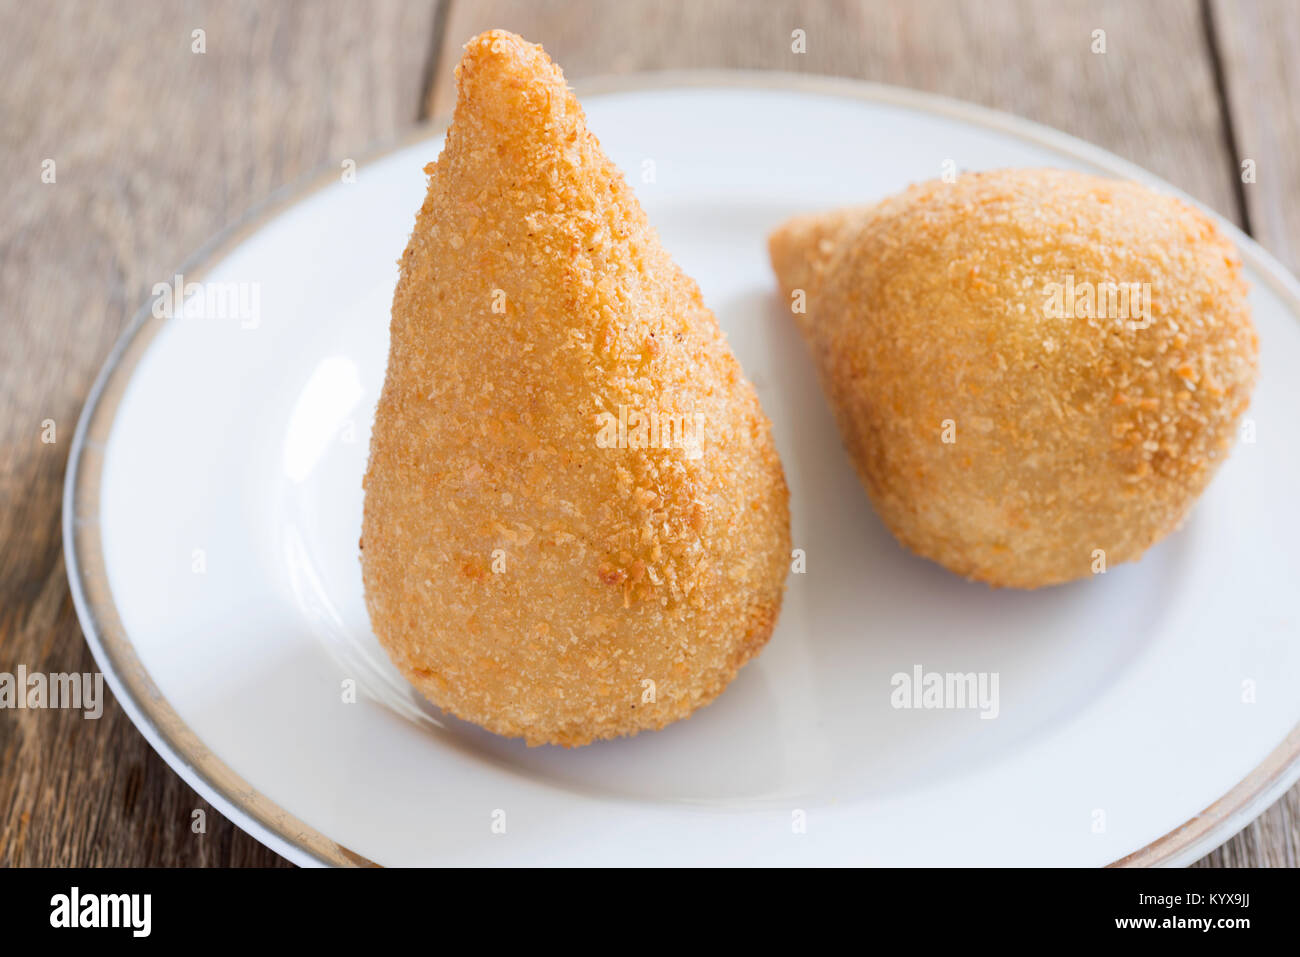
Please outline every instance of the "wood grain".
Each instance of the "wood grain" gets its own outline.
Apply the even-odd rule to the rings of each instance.
[[[1242,0],[1238,3],[1215,0],[1210,6],[1233,124],[1236,168],[1249,159],[1255,163],[1255,182],[1241,184],[1254,237],[1294,271],[1300,268],[1300,191],[1300,108],[1296,107],[1300,87],[1300,5],[1290,0]]]
[[[321,3],[5,3],[0,9],[0,59],[6,66],[0,101],[5,148],[0,154],[0,286],[5,344],[0,361],[0,671],[94,671],[71,604],[62,562],[59,501],[69,445],[81,405],[111,346],[154,283],[169,276],[190,254],[278,188],[395,137],[418,117],[435,4],[388,0],[360,8],[344,0]],[[67,711],[4,711],[0,720],[0,865],[274,864],[283,862],[204,803],[153,751],[113,701],[98,721]],[[191,833],[192,810],[206,809],[207,834]],[[191,52],[195,29],[206,30],[206,53]],[[56,423],[56,442],[39,441],[46,418]],[[55,183],[41,182],[43,160],[55,160]]]
[[[1159,0],[1147,3],[1023,0],[990,3],[748,0],[383,0],[363,7],[340,0],[263,4],[254,2],[30,3],[0,0],[0,55],[8,81],[0,87],[0,319],[5,336],[0,362],[0,670],[85,671],[94,669],[73,612],[62,565],[59,506],[68,442],[91,381],[123,326],[153,286],[214,234],[283,185],[397,136],[420,117],[448,112],[454,99],[453,69],[463,42],[482,29],[501,26],[543,43],[571,78],[651,69],[742,68],[837,74],[943,93],[1028,117],[1097,143],[1163,176],[1238,223],[1248,218],[1262,242],[1295,268],[1299,263],[1300,122],[1292,104],[1300,90],[1300,69],[1286,53],[1300,48],[1300,12],[1286,0]],[[114,702],[97,722],[60,710],[0,714],[0,864],[183,865],[276,864],[282,861],[205,805],[153,752]],[[1296,865],[1300,794],[1297,789],[1202,865]],[[1240,184],[1238,162],[1256,160],[1257,182]],[[191,812],[207,810],[207,834],[190,832]],[[194,29],[206,30],[206,53],[190,52]],[[56,422],[57,442],[39,441],[44,419]],[[794,29],[806,31],[807,53],[791,52]],[[56,161],[56,183],[40,182],[45,159]],[[1097,29],[1106,30],[1106,53],[1091,52]]]

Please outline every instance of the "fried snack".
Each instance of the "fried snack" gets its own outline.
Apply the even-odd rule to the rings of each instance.
[[[766,643],[777,619],[790,553],[788,494],[767,418],[697,288],[664,251],[627,183],[586,127],[583,111],[543,49],[504,31],[490,31],[470,41],[457,71],[459,98],[441,157],[427,168],[429,189],[403,257],[393,305],[388,370],[376,415],[365,485],[362,563],[367,604],[375,633],[401,672],[430,700],[451,713],[502,735],[571,746],[665,726],[710,702]]]
[[[879,515],[903,545],[961,575],[997,586],[1032,588],[1077,579],[1135,559],[1179,525],[1228,453],[1256,378],[1258,347],[1237,252],[1208,217],[1184,203],[1130,183],[1057,170],[1006,170],[922,183],[874,206],[794,219],[771,235],[769,253],[780,283],[795,305],[806,295],[806,313],[796,314],[852,459]]]

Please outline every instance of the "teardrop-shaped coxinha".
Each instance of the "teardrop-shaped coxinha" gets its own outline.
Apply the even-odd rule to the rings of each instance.
[[[959,574],[997,586],[1032,588],[1087,577],[1139,556],[1178,526],[1228,454],[1256,378],[1258,349],[1238,253],[1209,217],[1181,201],[1129,183],[1061,170],[1011,169],[918,184],[875,205],[797,217],[770,236],[771,261],[783,288],[806,308],[794,316],[809,346],[848,449],[878,514],[902,544]]]
[[[699,291],[666,254],[628,185],[587,129],[582,109],[543,50],[501,30],[472,39],[457,70],[458,100],[441,157],[427,168],[429,188],[404,254],[393,304],[388,370],[378,405],[365,481],[362,563],[367,605],[375,633],[401,672],[437,706],[499,734],[570,746],[661,727],[712,701],[769,639],[778,614],[790,555],[788,493],[767,420]]]

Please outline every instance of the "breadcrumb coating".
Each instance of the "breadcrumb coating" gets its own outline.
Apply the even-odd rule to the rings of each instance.
[[[427,697],[449,712],[503,735],[570,746],[661,727],[710,702],[768,640],[778,614],[790,555],[788,494],[767,419],[699,291],[666,254],[624,178],[603,153],[558,68],[539,47],[502,30],[470,40],[458,69],[458,101],[442,155],[427,167],[429,189],[402,259],[393,305],[388,370],[376,415],[365,486],[362,562],[367,604],[375,633],[401,672]],[[638,418],[667,417],[662,428],[638,428]],[[696,441],[681,441],[683,422]]]
[[[1258,346],[1237,251],[1206,215],[1180,201],[1131,183],[1060,170],[1034,169],[964,174],[954,182],[924,182],[871,207],[796,218],[770,236],[771,261],[784,290],[805,289],[807,313],[795,316],[812,353],[850,454],[879,515],[903,545],[963,576],[998,586],[1032,588],[1076,579],[1136,558],[1179,525],[1228,453],[1257,376]]]

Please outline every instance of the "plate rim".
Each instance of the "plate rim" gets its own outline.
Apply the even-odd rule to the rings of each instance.
[[[145,301],[126,326],[97,375],[78,418],[65,473],[62,506],[63,549],[69,587],[85,640],[119,703],[150,745],[188,785],[247,833],[299,866],[378,866],[278,807],[220,760],[182,720],[151,679],[122,624],[108,584],[98,522],[103,453],[125,389],[139,361],[167,320],[152,316],[152,301]],[[1041,146],[1091,165],[1111,175],[1161,187],[1200,208],[1227,230],[1245,260],[1300,321],[1300,282],[1274,256],[1220,214],[1139,165],[1067,133],[1009,113],[928,92],[841,77],[763,70],[673,70],[582,78],[570,84],[580,99],[623,93],[705,88],[792,92],[863,100],[958,120]],[[1188,821],[1107,866],[1185,866],[1237,834],[1300,779],[1300,723],[1263,760],[1226,793]],[[180,274],[201,278],[211,266],[283,212],[338,180],[337,169],[318,169],[278,189],[208,241],[178,267]],[[359,170],[400,150],[446,133],[449,117],[416,126],[359,159]]]

